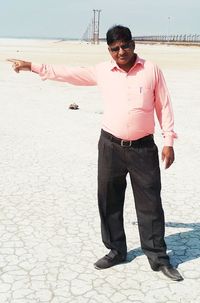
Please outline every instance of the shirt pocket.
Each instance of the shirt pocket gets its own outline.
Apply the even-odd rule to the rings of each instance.
[[[141,86],[138,86],[134,92],[133,101],[133,108],[137,108],[145,110],[149,110],[149,111],[153,109],[154,105],[154,95],[153,91],[151,87]]]

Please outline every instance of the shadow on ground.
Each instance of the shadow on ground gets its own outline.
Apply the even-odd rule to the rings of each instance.
[[[200,223],[184,223],[166,222],[166,228],[176,228],[176,233],[165,237],[167,245],[168,253],[170,257],[170,261],[173,266],[177,267],[181,264],[188,261],[196,259],[200,257]],[[137,257],[143,255],[141,248],[135,248],[137,249],[130,250],[127,255],[127,261],[130,262]],[[177,233],[177,228],[186,229],[186,231],[182,231]],[[136,226],[136,221],[132,223]]]

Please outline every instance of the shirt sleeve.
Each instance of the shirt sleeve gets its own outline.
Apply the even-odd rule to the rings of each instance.
[[[166,84],[163,74],[160,69],[156,67],[156,72],[155,95],[155,107],[157,116],[162,132],[164,139],[164,145],[167,146],[173,146],[174,140],[177,136],[177,135],[174,131],[174,118],[172,106],[169,93]]]
[[[36,64],[32,64],[31,67],[31,71],[36,73],[40,76],[42,80],[46,80],[47,79],[56,81],[67,82],[74,85],[83,86],[92,86],[97,85],[96,74],[96,67],[67,67],[63,65],[52,65],[42,64],[40,65]]]

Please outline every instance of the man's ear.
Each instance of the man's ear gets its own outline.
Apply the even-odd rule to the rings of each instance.
[[[111,51],[109,46],[108,45],[108,50],[111,55]]]
[[[136,41],[132,40],[132,47],[134,51],[135,49],[135,42]]]

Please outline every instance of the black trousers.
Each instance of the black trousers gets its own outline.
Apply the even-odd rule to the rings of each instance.
[[[103,243],[107,248],[126,256],[127,252],[126,238],[124,228],[123,212],[126,184],[126,177],[129,172],[134,196],[141,246],[144,253],[148,258],[151,266],[169,264],[169,258],[166,252],[166,246],[164,238],[165,227],[164,216],[160,194],[161,188],[160,172],[157,147],[154,141],[153,136],[147,140],[139,140],[134,142],[133,146],[125,147],[114,141],[117,139],[110,134],[102,130],[98,145],[99,152],[98,161],[98,203],[101,221],[101,230]]]

